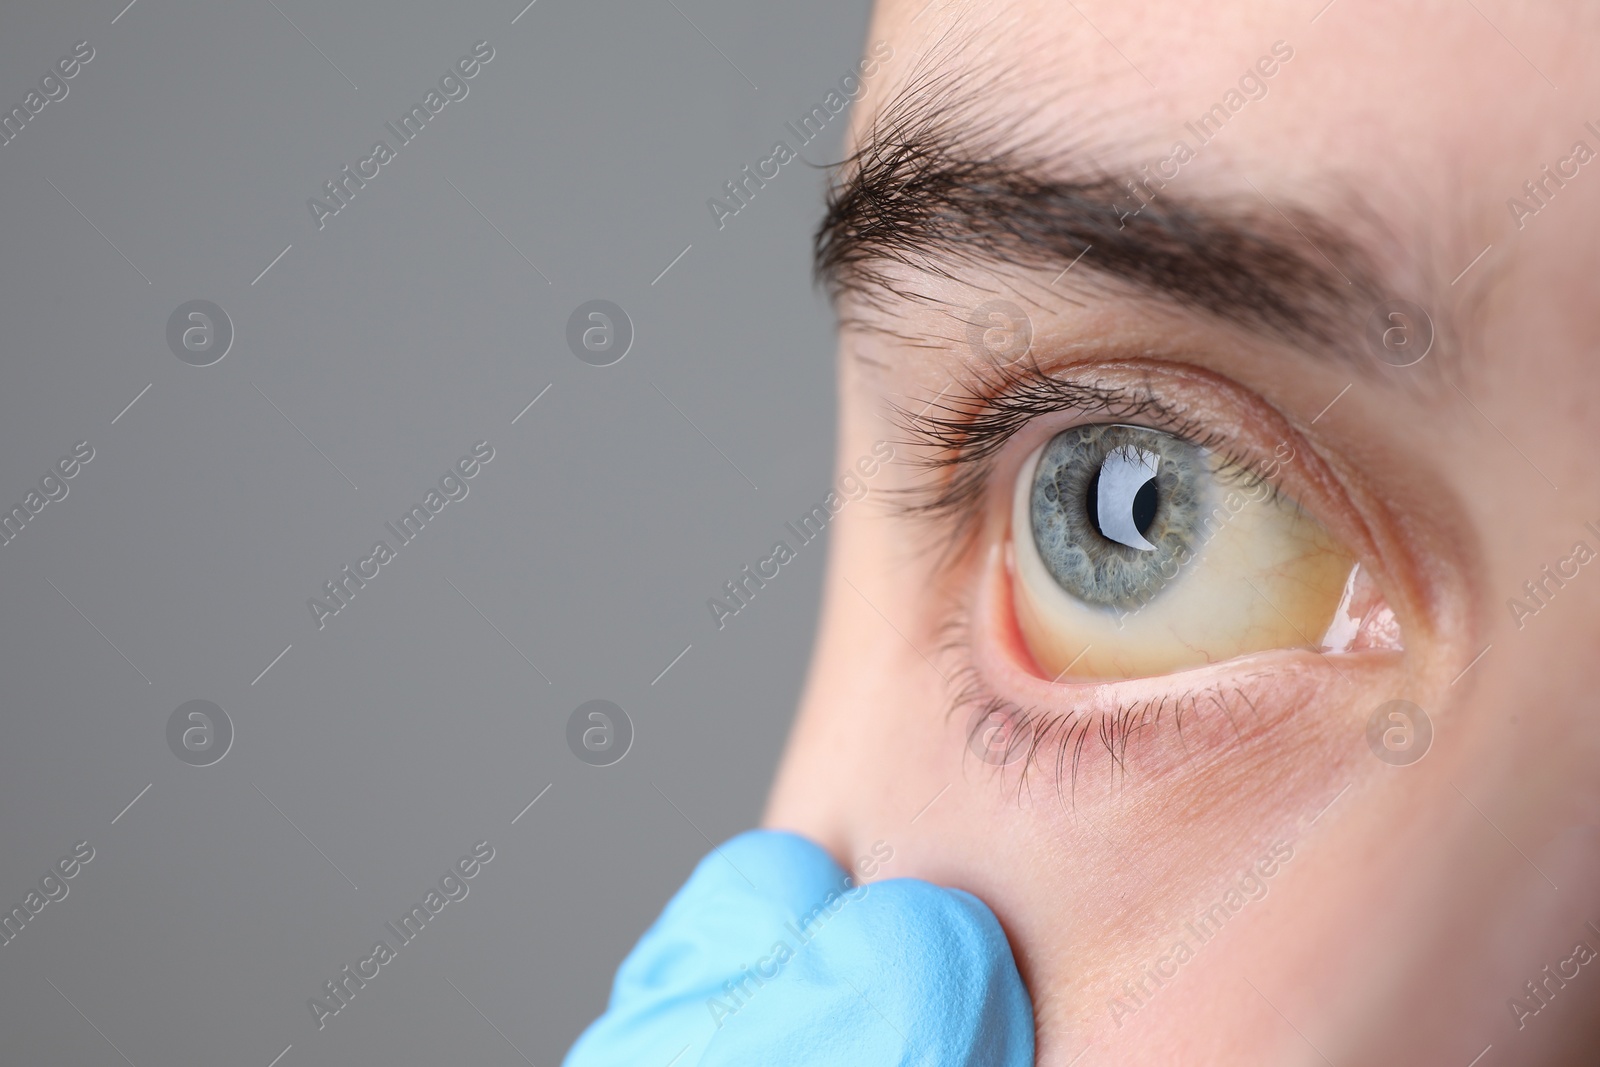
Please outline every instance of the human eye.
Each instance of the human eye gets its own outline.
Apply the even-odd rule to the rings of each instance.
[[[1145,677],[1279,648],[1333,651],[1398,646],[1393,616],[1352,555],[1312,515],[1256,469],[1180,435],[1132,423],[1087,422],[1059,431],[1024,460],[1016,480],[1009,541],[1012,601],[1025,646],[1047,677],[1085,680]]]
[[[927,482],[910,492],[906,510],[948,532],[944,570],[974,575],[958,601],[962,685],[959,699],[1030,735],[1012,744],[1034,752],[1052,728],[1060,737],[1091,732],[1096,715],[1127,728],[1200,703],[1200,692],[1226,713],[1230,693],[1254,713],[1264,709],[1256,693],[1285,705],[1289,688],[1347,678],[1360,662],[1402,652],[1401,626],[1384,593],[1381,568],[1352,505],[1327,467],[1283,416],[1248,390],[1215,374],[1141,360],[1050,369],[1035,364],[985,373],[974,383],[901,420],[924,456]]]

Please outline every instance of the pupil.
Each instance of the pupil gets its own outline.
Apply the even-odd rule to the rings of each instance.
[[[1103,466],[1103,462],[1089,480],[1086,489],[1084,504],[1089,526],[1097,532],[1103,535],[1103,531],[1098,514],[1098,488]]]
[[[1132,503],[1132,518],[1141,536],[1146,535],[1154,521],[1159,498],[1156,480],[1152,479],[1141,486],[1137,492]]]
[[[1159,501],[1157,480],[1153,478],[1143,484],[1136,493],[1131,505],[1131,517],[1141,536],[1146,535],[1154,522]],[[1084,500],[1085,513],[1091,528],[1103,534],[1103,530],[1098,513],[1098,488],[1103,467],[1103,463],[1090,479],[1087,485]]]

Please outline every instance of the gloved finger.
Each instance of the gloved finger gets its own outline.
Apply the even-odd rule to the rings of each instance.
[[[719,1067],[756,1062],[781,1067],[822,1064],[1023,1067],[1034,1062],[1031,1006],[1001,928],[988,908],[971,894],[905,878],[856,887],[823,850],[795,834],[757,830],[735,838],[705,858],[620,968],[607,1012],[588,1029],[569,1053],[564,1067],[659,1063],[663,1067]]]
[[[871,1067],[1031,1067],[1034,1037],[1031,1006],[1001,928],[990,910],[974,895],[911,879],[897,879],[861,886],[859,900],[847,893],[794,939],[779,939],[767,957],[774,961],[741,977],[734,1000],[699,1063],[700,1067],[728,1067],[756,1063],[790,1065],[855,1064]]]
[[[703,858],[621,965],[617,973],[606,1012],[584,1032],[565,1058],[563,1067],[607,1067],[677,1060],[673,1067],[694,1067],[716,1030],[709,1000],[726,994],[723,986],[764,955],[789,924],[801,922],[816,904],[849,890],[846,873],[817,845],[796,834],[752,830],[731,839]]]

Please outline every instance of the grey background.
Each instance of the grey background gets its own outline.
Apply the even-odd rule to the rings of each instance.
[[[719,633],[704,603],[828,490],[833,423],[832,316],[809,282],[809,243],[825,178],[797,160],[719,233],[705,204],[838,82],[862,51],[867,2],[748,4],[722,0],[542,0],[426,4],[73,0],[10,6],[0,16],[0,109],[11,109],[81,39],[96,55],[0,154],[0,505],[9,508],[81,439],[96,456],[0,555],[4,696],[0,740],[0,903],[9,909],[80,839],[95,858],[0,954],[0,1021],[5,1063],[190,1064],[300,1064],[553,1063],[602,1006],[614,966],[703,852],[756,821],[798,695],[814,625],[823,552],[808,550]],[[306,1003],[481,838],[497,849],[463,901],[451,904],[320,1033]],[[319,632],[305,602],[377,540],[476,440],[497,451],[469,488]],[[319,233],[305,201],[352,164],[480,38],[496,50],[484,70]],[[594,297],[623,305],[637,334],[628,358],[606,369],[580,363],[564,344],[568,313]],[[567,715],[593,697],[616,701],[634,721],[633,751],[612,767],[585,766],[565,745]],[[213,367],[186,366],[166,347],[166,317],[189,299],[215,300],[234,321],[233,350]],[[234,722],[233,750],[211,767],[185,765],[166,746],[167,717],[192,698],[217,702]],[[843,115],[803,154],[817,165],[838,157]]]

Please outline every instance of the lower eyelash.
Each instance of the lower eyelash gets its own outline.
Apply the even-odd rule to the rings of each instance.
[[[1018,704],[994,693],[979,670],[971,653],[970,620],[964,609],[956,609],[943,628],[938,656],[956,665],[948,677],[952,694],[945,721],[960,716],[974,723],[966,742],[971,753],[979,731],[997,713],[1014,726],[1013,752],[1025,747],[1024,754],[1003,764],[1020,763],[1018,782],[1019,805],[1033,769],[1047,766],[1043,756],[1051,753],[1056,797],[1076,809],[1076,791],[1083,755],[1091,734],[1110,757],[1114,785],[1128,777],[1129,744],[1144,730],[1160,731],[1164,720],[1174,728],[1186,763],[1194,757],[1183,735],[1184,717],[1221,711],[1241,747],[1268,729],[1246,687],[1266,672],[1251,673],[1229,687],[1211,686],[1148,700],[1129,701],[1095,714],[1077,711],[1045,713]],[[1071,778],[1067,796],[1062,793],[1070,755]]]

